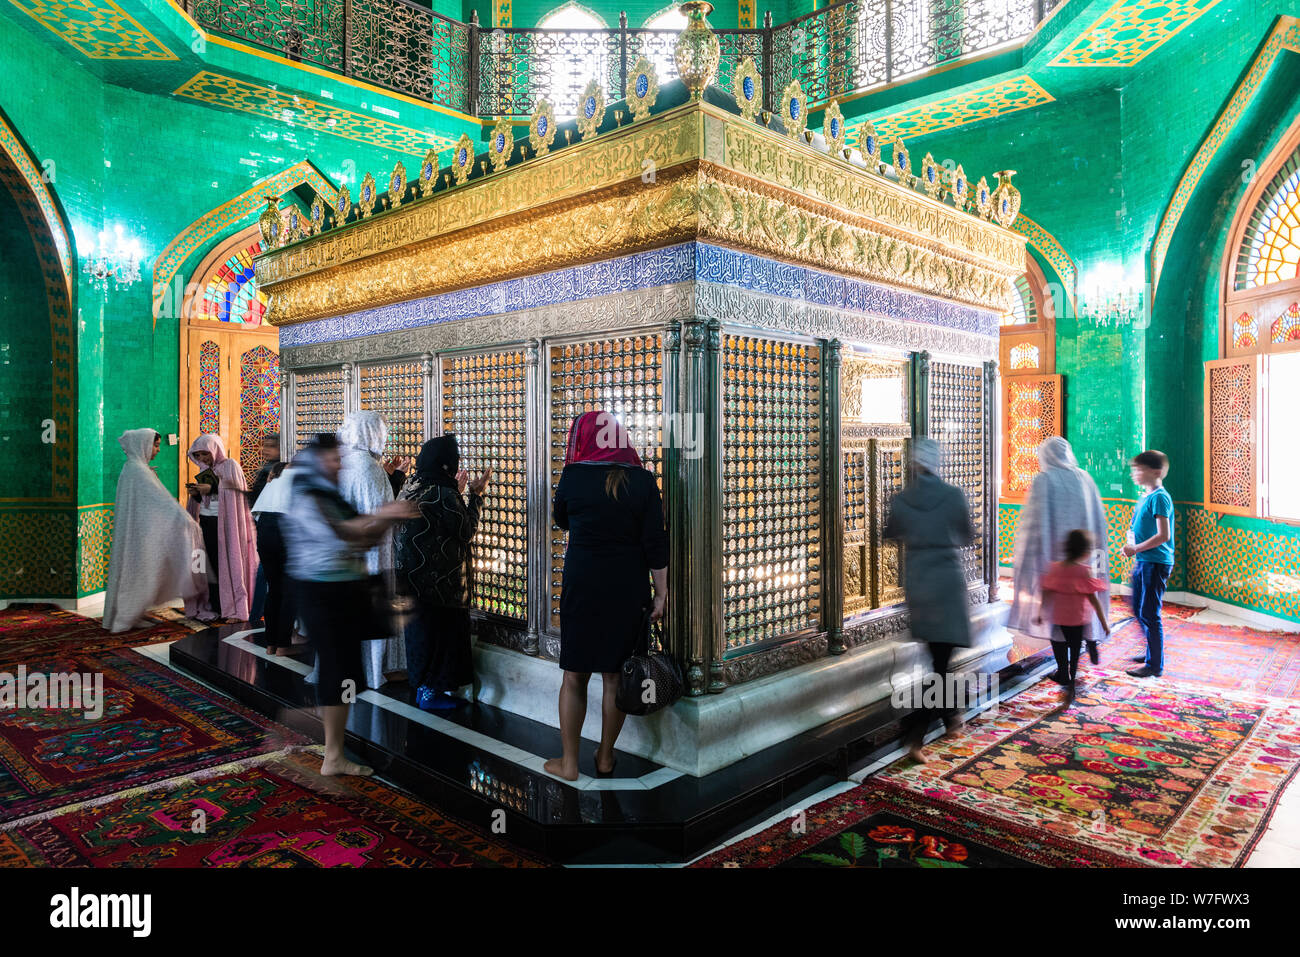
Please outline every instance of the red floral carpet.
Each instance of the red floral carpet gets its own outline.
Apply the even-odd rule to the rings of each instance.
[[[224,774],[76,810],[0,832],[0,866],[107,867],[370,867],[425,868],[481,866],[544,867],[547,862],[507,846],[477,829],[458,822],[379,781],[364,778],[326,779],[319,776],[319,757],[301,751]]]
[[[102,675],[102,714],[96,719],[79,710],[36,707],[0,709],[0,823],[174,776],[306,743],[305,738],[128,649],[25,659],[27,674]],[[13,663],[0,668],[16,675]]]
[[[1131,679],[1121,673],[1098,670],[1088,676],[1072,708],[1061,708],[1059,688],[1045,682],[976,719],[955,737],[934,743],[930,764],[899,763],[881,777],[941,804],[977,812],[1005,824],[1037,829],[1139,863],[1181,866],[1240,866],[1263,833],[1281,793],[1300,766],[1300,704],[1262,696],[1202,688],[1166,678],[1156,682]]]
[[[928,746],[929,764],[901,761],[858,787],[806,811],[806,834],[793,833],[789,819],[711,855],[694,866],[977,867],[1040,864],[1052,866],[1240,866],[1262,836],[1281,793],[1300,767],[1300,703],[1235,692],[1213,692],[1170,680],[1142,681],[1109,671],[1097,671],[1081,687],[1073,707],[1062,709],[1060,688],[1045,682],[975,719],[958,734]]]
[[[99,622],[49,605],[34,605],[0,610],[0,665],[73,652],[91,652],[177,640],[189,634],[191,630],[176,623],[160,621],[155,626],[114,634],[105,631]]]
[[[1179,620],[1164,619],[1166,677],[1203,683],[1218,687],[1292,699],[1300,699],[1300,635],[1286,632],[1266,632],[1244,627],[1197,623],[1195,619]],[[1114,630],[1110,640],[1101,645],[1102,665],[1119,670],[1133,666],[1128,659],[1145,651],[1145,641],[1139,623],[1131,620]]]
[[[973,868],[1043,866],[1066,867],[1111,867],[1134,866],[1123,858],[1085,846],[1040,829],[1001,822],[962,807],[931,801],[886,780],[872,779],[857,788],[807,809],[802,830],[796,830],[789,819],[719,850],[690,866],[698,868],[732,867],[833,868]]]

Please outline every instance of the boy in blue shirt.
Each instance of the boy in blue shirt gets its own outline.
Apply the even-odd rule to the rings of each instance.
[[[1123,550],[1124,555],[1136,558],[1131,578],[1133,610],[1146,636],[1147,653],[1132,659],[1142,665],[1126,672],[1134,677],[1160,677],[1164,666],[1161,604],[1174,559],[1173,522],[1173,500],[1161,483],[1169,468],[1167,455],[1159,451],[1147,450],[1135,456],[1130,463],[1132,480],[1146,491],[1135,510],[1128,541]]]

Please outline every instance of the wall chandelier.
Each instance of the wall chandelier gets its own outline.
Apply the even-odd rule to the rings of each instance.
[[[98,245],[88,244],[82,263],[82,271],[93,288],[107,290],[111,284],[117,290],[123,290],[141,279],[140,265],[143,255],[139,241],[126,235],[119,223],[112,231],[104,230],[99,233]]]

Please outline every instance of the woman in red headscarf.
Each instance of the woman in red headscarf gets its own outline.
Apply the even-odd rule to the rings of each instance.
[[[655,620],[663,616],[666,593],[668,542],[660,493],[654,475],[644,468],[624,429],[610,412],[593,412],[581,414],[571,425],[565,463],[554,499],[553,515],[556,526],[568,531],[560,609],[561,639],[560,665],[564,672],[559,701],[559,717],[564,756],[545,762],[545,771],[567,780],[577,780],[580,735],[587,708],[587,689],[592,672],[602,673],[603,682],[601,741],[594,759],[597,776],[613,773],[614,746],[625,717],[615,703],[621,665],[632,653],[647,608]]]

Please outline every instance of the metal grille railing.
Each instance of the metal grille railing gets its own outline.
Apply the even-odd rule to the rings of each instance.
[[[629,70],[642,54],[653,63],[662,84],[678,78],[673,55],[677,31],[628,28],[625,13],[616,29],[489,28],[448,19],[409,0],[183,0],[187,10],[202,27],[426,101],[480,116],[529,116],[540,99],[547,99],[560,115],[571,115],[582,90],[593,77],[600,80],[610,100],[621,99]],[[811,104],[899,80],[948,62],[1025,38],[1064,0],[848,0],[774,27],[769,13],[761,29],[714,29],[722,47],[717,86],[729,91],[736,66],[750,55],[762,74],[767,108],[792,79],[798,79]]]

